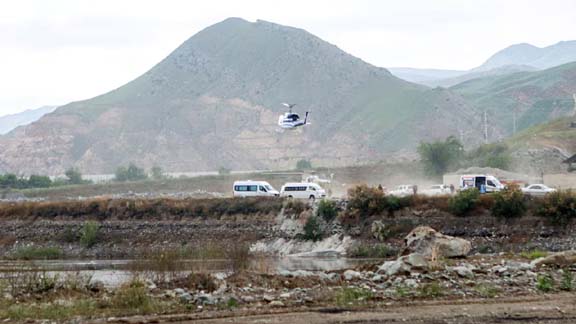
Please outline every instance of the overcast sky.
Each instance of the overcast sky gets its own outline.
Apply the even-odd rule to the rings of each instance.
[[[210,0],[206,1],[166,0],[161,1],[131,0],[15,0],[0,3],[0,115],[11,113],[44,105],[61,105],[71,101],[86,99],[118,87],[143,73],[167,55],[181,43],[198,31],[231,16],[240,17],[253,21],[261,19],[302,28],[375,65],[386,67],[410,67],[456,69],[468,69],[479,65],[495,52],[512,44],[526,42],[539,46],[547,46],[562,40],[576,39],[576,0],[434,0],[416,0],[386,1],[381,0],[331,1]]]

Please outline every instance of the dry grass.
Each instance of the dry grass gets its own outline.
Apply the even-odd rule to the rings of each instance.
[[[112,219],[180,219],[192,217],[216,217],[228,215],[252,215],[278,213],[282,208],[282,199],[261,198],[186,199],[109,199],[95,199],[79,201],[39,202],[22,202],[0,203],[0,219],[48,219],[63,218],[80,219],[89,218],[101,220]]]

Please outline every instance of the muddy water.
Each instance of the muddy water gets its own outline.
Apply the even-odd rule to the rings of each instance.
[[[64,278],[69,275],[83,276],[88,277],[92,281],[100,281],[107,287],[116,287],[128,281],[133,277],[135,260],[56,260],[34,261],[13,261],[1,260],[0,265],[0,276],[13,276],[22,271],[42,271],[51,276],[56,275],[60,278]],[[253,259],[249,266],[250,270],[261,272],[276,273],[301,270],[312,271],[332,271],[353,268],[363,264],[376,262],[378,260],[368,259],[293,257],[286,257],[280,258],[267,257]],[[200,270],[215,273],[224,273],[230,271],[230,261],[225,259],[205,259],[201,260],[184,260],[179,263],[179,269],[183,274],[195,270]],[[147,264],[153,264],[146,260],[137,260],[139,271],[147,272]]]

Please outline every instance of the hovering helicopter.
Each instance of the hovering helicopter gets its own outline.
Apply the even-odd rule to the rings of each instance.
[[[309,112],[306,112],[304,120],[300,119],[300,117],[297,113],[293,113],[292,108],[297,104],[281,103],[290,110],[290,111],[279,116],[278,123],[279,126],[284,129],[294,129],[300,126],[308,125],[307,119]]]

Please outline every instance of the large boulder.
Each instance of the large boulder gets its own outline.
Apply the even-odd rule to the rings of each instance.
[[[449,236],[438,232],[432,228],[427,226],[419,226],[411,231],[405,238],[405,242],[406,246],[403,254],[418,253],[432,259],[440,257],[446,257],[450,258],[455,257],[463,257],[467,256],[471,249],[471,243],[465,239]]]
[[[565,267],[570,266],[576,263],[576,250],[570,250],[551,254],[545,257],[539,258],[532,261],[531,265],[535,267],[545,266],[543,265],[550,266]]]

